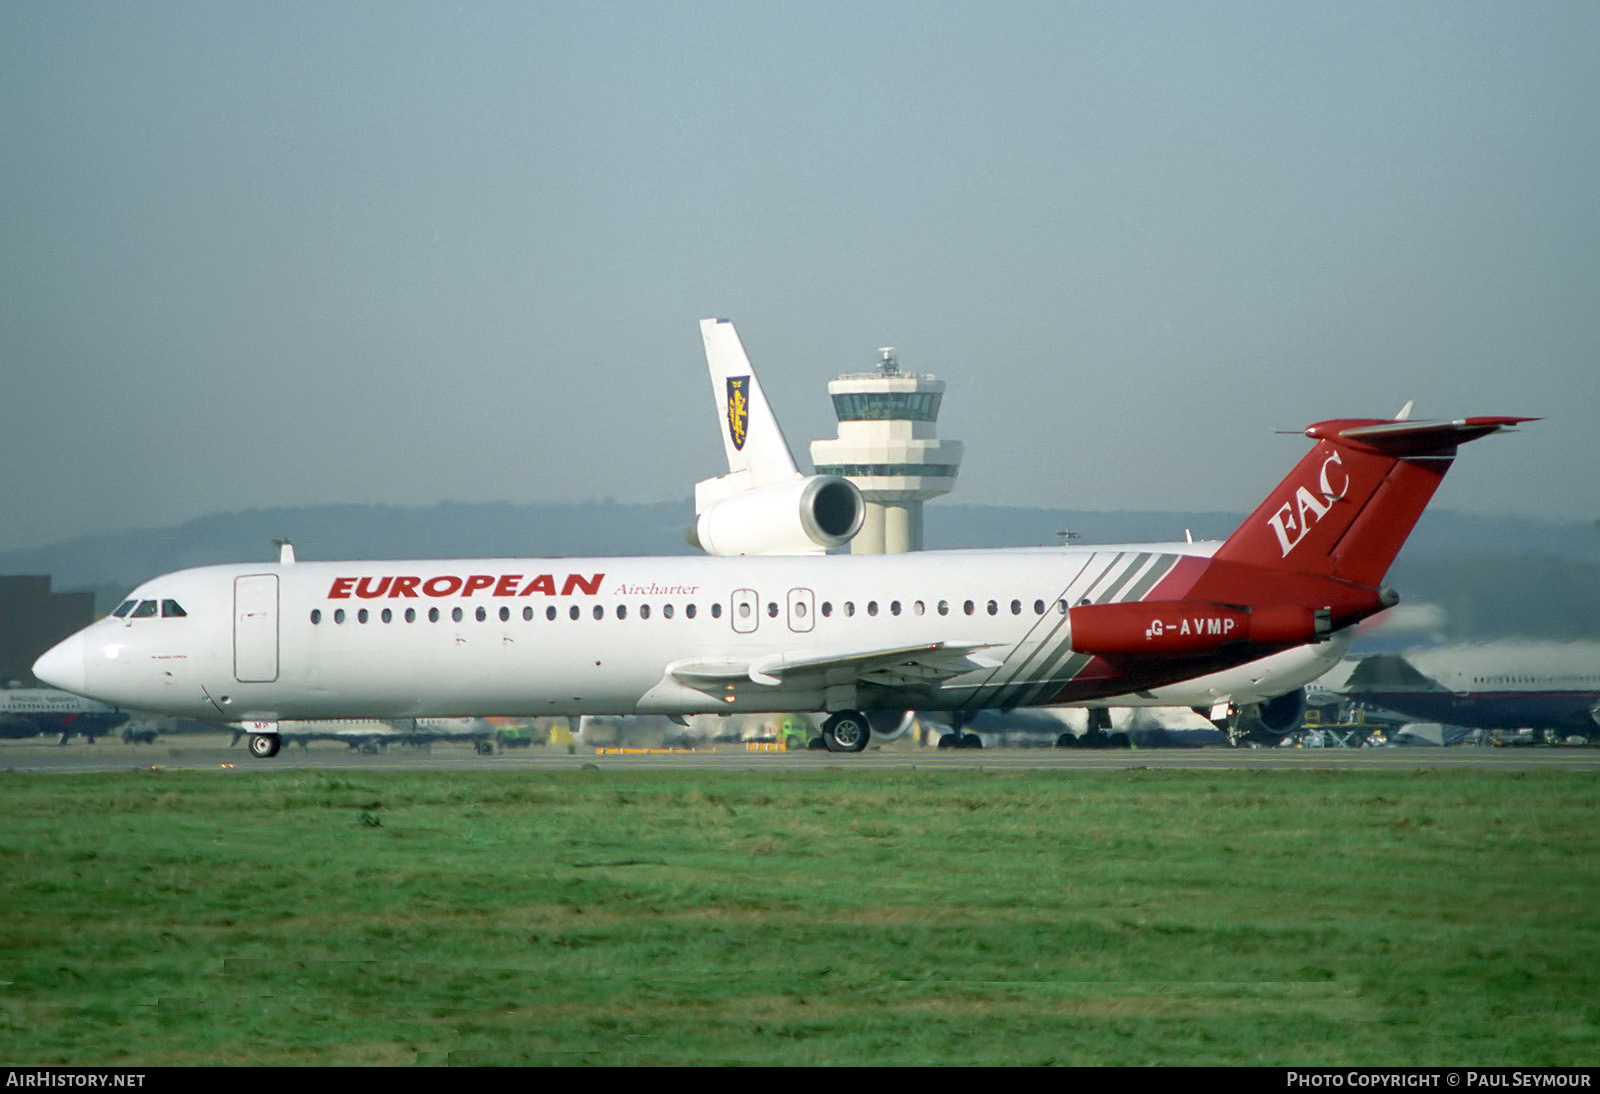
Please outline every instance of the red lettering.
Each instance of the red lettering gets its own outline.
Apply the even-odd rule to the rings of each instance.
[[[355,582],[355,578],[336,578],[327,596],[331,599],[342,599],[349,598],[351,589]]]
[[[357,597],[369,599],[382,597],[391,584],[392,577],[386,576],[380,579],[375,588],[369,587],[369,583],[375,579],[368,577],[361,577],[355,591]]]
[[[395,578],[389,593],[390,598],[403,597],[410,597],[415,598],[417,594],[417,588],[421,579],[414,576],[400,576]]]
[[[461,579],[454,576],[439,576],[428,579],[422,586],[422,591],[429,597],[442,597],[449,596],[457,592],[461,587]]]
[[[516,596],[516,584],[521,580],[522,575],[518,574],[501,575],[494,587],[492,595],[497,596]]]
[[[489,587],[494,584],[494,578],[490,575],[472,575],[467,578],[462,590],[462,596],[471,596],[475,591]]]
[[[579,574],[569,574],[562,590],[562,595],[572,595],[575,587],[580,588],[587,595],[597,595],[600,583],[604,577],[604,573],[592,575],[587,581]]]
[[[534,578],[521,592],[520,596],[527,596],[536,591],[549,596],[556,595],[552,574],[541,574]]]

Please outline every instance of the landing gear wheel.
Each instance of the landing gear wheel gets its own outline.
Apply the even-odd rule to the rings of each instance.
[[[870,728],[865,716],[858,711],[841,711],[829,717],[822,728],[822,737],[828,750],[835,752],[861,752],[866,746],[870,737]]]
[[[274,756],[278,753],[280,745],[279,737],[275,734],[251,734],[249,748],[252,755],[259,758],[269,758]]]

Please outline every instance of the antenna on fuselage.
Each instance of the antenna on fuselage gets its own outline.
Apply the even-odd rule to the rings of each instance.
[[[291,540],[285,539],[274,539],[274,544],[279,548],[279,555],[278,560],[280,564],[292,564],[296,562],[295,551]]]

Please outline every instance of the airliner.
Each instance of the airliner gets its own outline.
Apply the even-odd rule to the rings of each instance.
[[[1427,721],[1479,729],[1536,729],[1589,736],[1600,734],[1600,645],[1584,643],[1502,641],[1365,657],[1354,665],[1344,686],[1334,689],[1348,698]]]
[[[128,721],[128,712],[60,690],[41,688],[14,688],[0,690],[0,738],[25,738],[47,733],[59,733],[62,744],[75,734],[82,735],[91,742]]]
[[[1321,421],[1304,430],[1313,447],[1225,542],[934,551],[902,555],[749,555],[300,562],[286,545],[277,561],[184,569],[143,583],[112,613],[46,651],[33,668],[38,679],[103,702],[235,726],[248,733],[254,755],[274,756],[284,720],[539,715],[827,712],[822,736],[830,751],[858,752],[869,743],[873,712],[980,710],[1083,703],[1158,689],[1313,644],[1341,641],[1347,629],[1398,601],[1381,580],[1462,444],[1533,419],[1497,416],[1438,422],[1362,418]],[[757,538],[772,523],[793,536],[807,489],[786,484],[795,505],[755,505],[740,535]]]

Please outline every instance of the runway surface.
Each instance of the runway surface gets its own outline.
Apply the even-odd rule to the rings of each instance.
[[[242,744],[229,747],[227,735],[167,736],[152,745],[131,745],[113,740],[59,744],[48,738],[0,741],[0,771],[57,772],[122,771],[154,767],[173,770],[265,771],[298,768],[389,770],[457,770],[540,771],[594,768],[606,770],[876,770],[911,769],[1068,770],[1187,769],[1210,770],[1273,769],[1409,770],[1466,767],[1493,770],[1600,770],[1600,747],[1497,747],[1329,749],[1233,749],[1227,748],[1111,750],[1035,749],[943,750],[893,745],[856,754],[834,754],[820,751],[754,752],[729,744],[714,751],[627,753],[545,747],[509,750],[479,757],[468,743],[439,743],[426,750],[397,746],[366,755],[337,743],[286,746],[276,758],[253,758]]]

